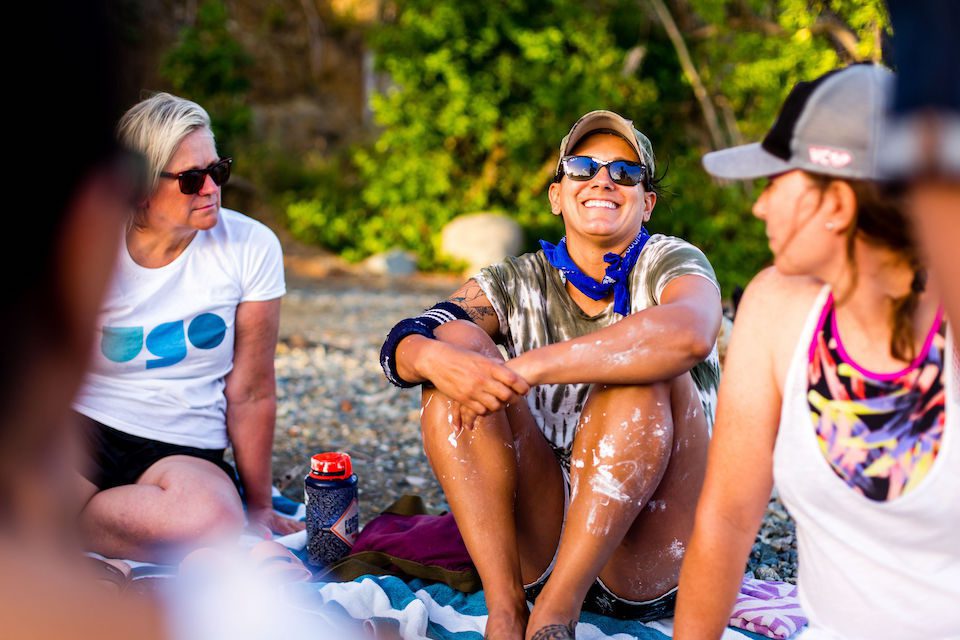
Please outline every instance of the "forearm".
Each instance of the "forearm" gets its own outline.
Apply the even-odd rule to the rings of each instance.
[[[403,380],[412,383],[424,382],[428,379],[422,372],[425,368],[425,361],[429,356],[430,345],[431,339],[420,335],[410,335],[403,339],[398,345],[395,356],[397,372]]]
[[[735,524],[731,518],[722,514],[718,508],[701,508],[698,512],[695,528],[682,566],[674,632],[676,640],[693,639],[698,640],[720,638],[729,621],[739,589],[748,555],[756,534],[755,529]]]
[[[272,393],[267,396],[242,402],[228,402],[227,417],[227,430],[233,449],[234,457],[249,509],[268,508],[272,505],[271,493],[272,479],[272,453],[276,412],[276,397]]]
[[[457,335],[456,343],[459,347],[486,354],[491,348],[489,337],[482,328],[470,322],[459,320],[437,328],[436,335],[433,339],[418,335],[407,336],[399,343],[396,354],[397,371],[404,380],[413,383],[431,380],[431,373],[446,360],[450,357],[449,349],[444,355],[445,337],[452,329]],[[491,357],[496,354],[488,353]]]
[[[648,384],[671,379],[687,371],[708,356],[713,346],[716,334],[692,321],[685,307],[656,306],[631,315],[617,323],[578,338],[531,350],[508,362],[509,366],[532,384],[606,383],[611,384]]]

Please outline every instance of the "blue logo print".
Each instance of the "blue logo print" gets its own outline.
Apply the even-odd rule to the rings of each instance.
[[[129,361],[136,357],[142,348],[144,333],[142,327],[110,327],[104,326],[101,346],[101,350],[105,357],[112,361],[120,363]]]
[[[144,327],[103,327],[101,346],[101,351],[106,358],[117,363],[127,362],[138,356],[144,345],[150,353],[158,357],[146,361],[146,369],[171,366],[185,359],[187,355],[187,339],[195,348],[209,350],[221,345],[226,333],[226,323],[220,316],[212,313],[203,313],[194,318],[184,332],[184,320],[159,324],[147,334],[144,340]]]

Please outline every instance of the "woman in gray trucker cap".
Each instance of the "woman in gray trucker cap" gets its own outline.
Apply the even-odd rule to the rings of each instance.
[[[680,239],[647,232],[644,226],[656,203],[653,153],[648,139],[619,114],[597,110],[582,117],[563,140],[549,199],[553,214],[562,216],[566,235],[557,245],[542,241],[543,249],[485,268],[448,299],[418,317],[400,321],[385,342],[381,360],[389,380],[404,387],[424,382],[422,422],[424,447],[483,582],[489,612],[487,637],[572,638],[581,609],[627,618],[649,620],[672,616],[678,574],[702,477],[718,373],[715,343],[721,317],[719,289],[712,269],[701,251]],[[529,621],[525,598],[536,599]],[[496,345],[503,345],[510,358],[504,361]]]
[[[764,222],[775,265],[755,277],[742,298],[726,360],[708,469],[691,544],[682,569],[675,633],[677,639],[719,638],[729,618],[748,554],[775,481],[782,500],[796,521],[799,562],[798,586],[802,608],[810,623],[802,638],[960,638],[960,549],[956,538],[960,519],[960,426],[955,354],[937,295],[915,251],[898,201],[879,188],[881,123],[893,74],[878,65],[855,65],[794,87],[764,142],[707,154],[703,164],[712,175],[727,179],[769,178],[752,211]]]

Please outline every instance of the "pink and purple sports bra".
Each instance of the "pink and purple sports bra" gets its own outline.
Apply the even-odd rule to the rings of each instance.
[[[907,368],[893,373],[876,373],[859,366],[845,351],[837,327],[834,300],[831,293],[825,304],[809,350],[808,381],[808,402],[821,451],[835,473],[854,490],[875,501],[888,501],[910,492],[922,482],[939,452],[945,424],[944,362],[945,358],[946,324],[940,309],[919,354]]]

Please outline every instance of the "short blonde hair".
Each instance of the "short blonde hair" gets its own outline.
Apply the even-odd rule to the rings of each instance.
[[[134,105],[123,115],[118,124],[117,132],[121,142],[130,149],[140,152],[145,156],[147,163],[148,192],[153,193],[157,186],[161,173],[170,160],[185,137],[197,129],[205,129],[212,135],[210,116],[201,106],[189,100],[161,91]]]

